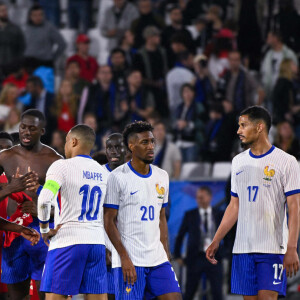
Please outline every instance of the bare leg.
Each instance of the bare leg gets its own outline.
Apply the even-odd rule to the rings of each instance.
[[[40,285],[41,281],[39,281],[35,280],[35,282],[39,296],[39,300],[45,300],[45,294],[44,292],[40,292]]]
[[[179,293],[167,293],[169,294],[165,294],[157,297],[157,299],[162,300],[182,300],[182,295]]]
[[[30,283],[31,279],[29,278],[25,280],[25,281],[13,284],[8,284],[8,289],[9,299],[12,300],[22,300],[26,298],[29,294]]]
[[[266,290],[259,290],[258,295],[258,300],[277,300],[278,298],[278,292],[274,291]]]
[[[244,300],[258,300],[258,296],[256,295],[254,296],[243,296]]]
[[[45,295],[46,300],[64,300],[68,299],[68,296],[64,295],[57,294],[51,293],[46,293],[46,297]]]
[[[87,294],[87,300],[107,300],[108,298],[107,299],[107,294]]]

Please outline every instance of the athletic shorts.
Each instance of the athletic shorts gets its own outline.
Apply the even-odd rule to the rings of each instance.
[[[248,296],[257,295],[259,290],[269,290],[278,292],[278,295],[285,296],[286,292],[286,285],[287,283],[286,272],[283,268],[283,259],[284,255],[280,254],[269,254],[252,253],[248,254],[234,254],[232,263],[231,286],[231,293]]]
[[[108,294],[110,294],[114,295],[115,293],[115,284],[114,279],[113,270],[111,266],[107,266],[107,276],[108,290]]]
[[[53,293],[63,295],[92,294],[102,294],[107,293],[107,276],[105,254],[105,246],[98,244],[79,244],[61,248],[54,249],[48,252],[48,253],[42,278],[40,290],[47,293]]]
[[[158,296],[165,294],[172,293],[181,293],[180,287],[174,271],[169,261],[154,267],[135,267],[137,275],[137,280],[133,286],[129,284],[124,282],[123,277],[122,268],[114,268],[113,271],[114,272],[116,299],[120,300],[126,299],[143,300],[145,295],[146,299],[153,299]]]
[[[1,282],[8,284],[12,284],[17,283],[24,281],[30,277],[31,279],[36,280],[41,280],[43,268],[44,266],[48,250],[48,248],[41,237],[37,245],[33,246],[32,247],[31,242],[20,236],[13,240],[10,246],[2,249],[2,269]],[[34,218],[34,221],[28,226],[35,229],[40,233],[38,219]],[[50,222],[49,227],[53,228],[54,224]]]

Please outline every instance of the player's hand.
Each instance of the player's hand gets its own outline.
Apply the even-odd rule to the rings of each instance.
[[[20,231],[21,236],[22,236],[26,239],[30,241],[32,246],[36,245],[39,242],[40,238],[40,234],[34,229],[22,226],[21,233]]]
[[[22,203],[21,208],[22,212],[25,213],[30,214],[35,217],[37,216],[37,206],[35,202],[33,201],[26,201]]]
[[[133,285],[136,282],[137,278],[137,276],[135,268],[130,258],[128,257],[121,259],[122,269],[124,281],[126,284],[126,281],[129,285]]]
[[[33,188],[38,182],[38,177],[36,173],[31,171],[30,171],[24,175],[20,175],[19,172],[19,168],[17,168],[17,172],[16,173],[12,178],[10,184],[9,182],[9,186],[10,188],[12,193],[20,192],[25,190],[29,190]]]
[[[52,237],[56,235],[58,231],[61,227],[63,225],[59,225],[54,229],[50,229],[50,231],[48,233],[44,234],[42,234],[42,238],[43,238],[45,244],[49,247],[49,241]]]
[[[219,246],[219,243],[215,241],[213,241],[207,249],[206,252],[206,257],[209,262],[215,265],[219,262],[215,259],[215,255],[218,250]]]
[[[299,258],[297,252],[297,248],[295,247],[288,247],[285,255],[284,256],[283,264],[283,268],[286,269],[286,273],[287,277],[291,277],[297,273],[299,269]]]
[[[111,251],[109,251],[106,247],[106,264],[107,266],[111,266],[112,264],[112,256]]]

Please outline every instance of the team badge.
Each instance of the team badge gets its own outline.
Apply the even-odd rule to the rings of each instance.
[[[273,169],[269,169],[269,166],[266,166],[264,169],[264,173],[265,177],[263,179],[270,182],[271,180],[272,182],[272,176],[273,178],[275,174],[275,170]]]
[[[127,294],[129,294],[130,293],[132,289],[128,286],[127,285],[126,290]]]
[[[156,190],[158,194],[158,199],[164,199],[165,189],[164,187],[159,187],[159,184],[156,184]]]

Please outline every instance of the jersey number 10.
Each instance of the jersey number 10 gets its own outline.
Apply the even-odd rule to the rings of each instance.
[[[78,194],[83,195],[82,206],[82,208],[80,216],[78,218],[79,221],[83,221],[85,215],[86,220],[91,221],[96,220],[98,216],[99,211],[102,192],[99,186],[95,186],[90,190],[90,186],[86,184],[81,187]],[[91,214],[94,209],[94,212],[93,217]],[[96,197],[96,202],[95,200]]]

